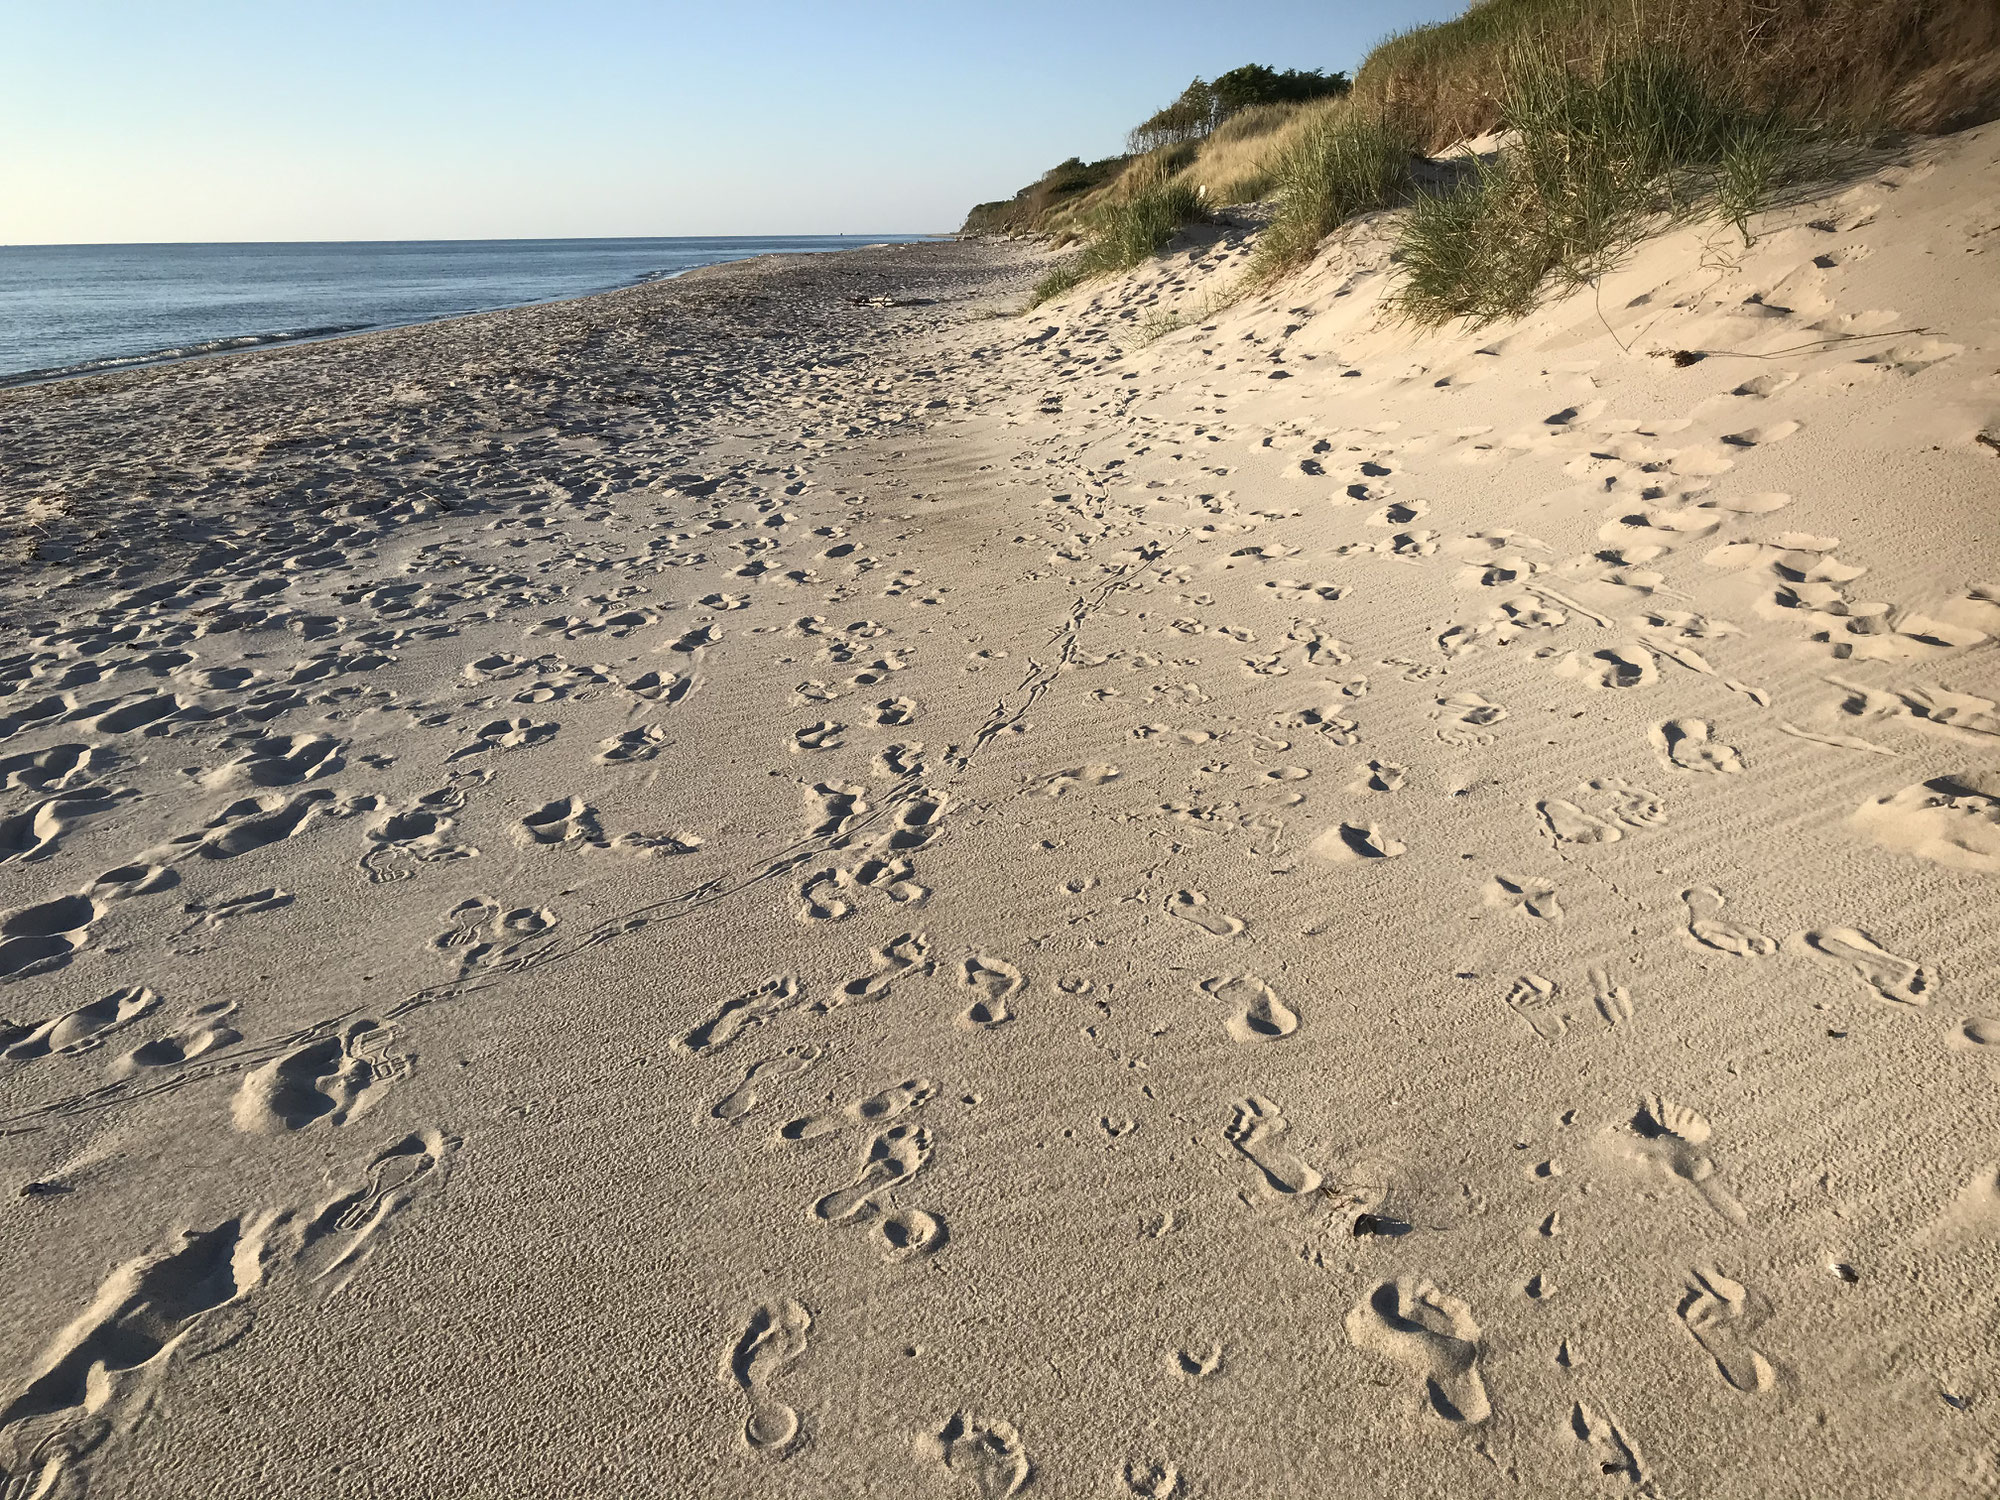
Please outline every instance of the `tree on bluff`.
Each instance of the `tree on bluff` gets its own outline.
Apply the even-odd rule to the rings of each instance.
[[[1288,69],[1282,72],[1252,63],[1221,75],[1212,83],[1196,77],[1176,100],[1141,123],[1128,136],[1128,149],[1134,155],[1203,138],[1234,113],[1257,105],[1295,103],[1345,94],[1351,85],[1346,73]]]
[[[1133,154],[1143,154],[1159,147],[1199,139],[1213,129],[1216,122],[1216,99],[1211,85],[1197,76],[1175,101],[1157,112],[1132,130],[1128,138],[1128,149]]]
[[[1210,86],[1217,110],[1217,122],[1248,107],[1265,104],[1298,103],[1346,94],[1350,87],[1349,77],[1343,72],[1325,73],[1320,70],[1287,70],[1279,72],[1267,67],[1252,64],[1237,68],[1218,77]]]

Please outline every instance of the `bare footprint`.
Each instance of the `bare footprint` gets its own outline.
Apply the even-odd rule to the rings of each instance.
[[[1269,1042],[1292,1035],[1300,1025],[1298,1015],[1279,1000],[1270,985],[1259,977],[1248,974],[1211,978],[1201,982],[1200,988],[1229,1006],[1232,1012],[1223,1025],[1233,1040],[1242,1044]]]
[[[1269,1192],[1286,1197],[1311,1194],[1321,1186],[1321,1174],[1295,1154],[1278,1144],[1290,1127],[1279,1106],[1264,1096],[1251,1096],[1234,1105],[1232,1118],[1225,1130],[1225,1139],[1258,1170]]]
[[[1928,966],[1894,955],[1876,945],[1866,934],[1852,928],[1836,927],[1805,933],[1804,942],[1818,954],[1849,966],[1853,973],[1888,1003],[1914,1007],[1928,1004],[1937,986],[1936,974]]]
[[[1656,1095],[1646,1095],[1630,1124],[1641,1158],[1668,1171],[1690,1185],[1719,1217],[1741,1228],[1749,1223],[1748,1214],[1719,1178],[1713,1160],[1703,1148],[1712,1137],[1712,1127],[1707,1118],[1692,1109]]]
[[[796,1444],[803,1428],[797,1410],[770,1394],[770,1381],[805,1355],[812,1316],[803,1305],[789,1298],[761,1304],[753,1310],[739,1336],[725,1353],[720,1370],[721,1379],[739,1389],[749,1401],[742,1431],[744,1442],[753,1451],[769,1457],[784,1457]]]
[[[698,1056],[706,1056],[728,1045],[746,1032],[803,1003],[805,997],[796,979],[787,975],[775,975],[763,981],[760,985],[725,1002],[707,1019],[673,1041],[674,1049]]]
[[[940,1471],[940,1477],[953,1481],[982,1500],[1002,1500],[1019,1492],[1032,1474],[1032,1466],[1015,1427],[1006,1421],[983,1419],[961,1410],[955,1413],[936,1433],[923,1435],[917,1442],[917,1451]]]
[[[832,750],[841,747],[846,726],[835,721],[823,720],[796,730],[789,747],[793,753],[801,753]]]
[[[1011,963],[980,953],[964,960],[960,975],[961,983],[977,991],[980,996],[960,1015],[959,1024],[968,1029],[987,1029],[1001,1025],[1014,1018],[1008,1001],[1025,984],[1021,972]]]
[[[1564,913],[1553,882],[1541,877],[1527,876],[1497,871],[1489,880],[1485,888],[1484,899],[1487,905],[1514,910],[1535,920],[1557,922],[1563,919]]]
[[[1663,765],[1673,770],[1727,774],[1742,773],[1744,765],[1736,749],[1713,739],[1713,726],[1706,721],[1695,719],[1668,720],[1649,731],[1649,738]]]
[[[939,1084],[932,1078],[919,1076],[908,1079],[856,1101],[846,1109],[847,1117],[864,1124],[878,1124],[901,1115],[921,1106],[937,1094]]]
[[[1235,936],[1244,931],[1246,924],[1242,918],[1208,909],[1207,897],[1197,889],[1182,889],[1168,898],[1166,909],[1170,914],[1186,920],[1214,936],[1226,938]]]
[[[1530,1026],[1537,1036],[1552,1042],[1562,1039],[1568,1031],[1568,1019],[1559,996],[1561,988],[1556,982],[1534,973],[1525,973],[1516,978],[1506,998],[1507,1007]]]
[[[1770,1391],[1776,1380],[1767,1358],[1748,1343],[1747,1337],[1771,1315],[1765,1300],[1709,1265],[1691,1271],[1688,1290],[1677,1311],[1691,1336],[1713,1360],[1721,1377],[1736,1390],[1754,1394]]]
[[[885,1263],[895,1264],[929,1255],[941,1246],[947,1237],[945,1225],[933,1215],[916,1209],[892,1208],[877,1216],[870,1230],[870,1237]]]
[[[750,1064],[739,1084],[715,1104],[710,1111],[711,1117],[733,1124],[739,1123],[759,1106],[762,1088],[801,1076],[824,1055],[823,1049],[811,1044]]]
[[[1695,939],[1706,946],[1740,957],[1765,957],[1777,952],[1778,944],[1771,938],[1723,918],[1721,912],[1726,900],[1717,889],[1707,886],[1691,888],[1682,893],[1688,912],[1688,930]]]
[[[1490,728],[1507,717],[1507,710],[1475,693],[1465,692],[1438,697],[1438,710],[1432,716],[1443,721],[1436,733],[1441,742],[1461,748],[1476,748],[1492,744],[1495,737]]]
[[[1624,832],[1615,822],[1595,816],[1570,801],[1551,798],[1536,805],[1546,833],[1557,843],[1588,844],[1604,844],[1620,841]]]
[[[1451,1422],[1482,1422],[1492,1413],[1478,1366],[1480,1330],[1467,1303],[1442,1291],[1428,1280],[1403,1278],[1381,1283],[1348,1313],[1344,1326],[1354,1345],[1378,1354],[1422,1379],[1433,1410]]]
[[[812,1206],[817,1218],[834,1223],[851,1222],[876,1207],[877,1196],[896,1184],[910,1180],[924,1167],[934,1147],[934,1137],[926,1127],[905,1123],[880,1132],[871,1140],[852,1183],[826,1194]]]

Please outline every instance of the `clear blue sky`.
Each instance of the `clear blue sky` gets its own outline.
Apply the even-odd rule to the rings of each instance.
[[[1459,12],[1463,0],[890,0],[508,3],[504,0],[0,0],[0,243],[877,232],[953,229],[973,201],[1008,195],[1062,157],[1113,153],[1127,130],[1196,76],[1247,63],[1350,70],[1380,36]]]

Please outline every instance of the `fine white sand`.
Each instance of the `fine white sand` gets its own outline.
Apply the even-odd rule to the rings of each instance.
[[[5,1146],[0,1493],[13,1496],[1348,1496],[1973,1497],[2000,1486],[2000,656],[2000,126],[1936,142],[1759,224],[1753,248],[1712,226],[1658,238],[1597,290],[1480,334],[1423,335],[1387,322],[1389,225],[1355,225],[1298,281],[1145,344],[1172,313],[1199,319],[1248,251],[1231,229],[1024,319],[1011,316],[1043,262],[1026,248],[938,245],[732,266],[604,298],[0,396],[5,644],[0,644],[0,1084]]]

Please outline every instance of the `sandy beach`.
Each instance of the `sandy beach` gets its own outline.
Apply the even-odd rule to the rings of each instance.
[[[1337,1496],[1978,1497],[2000,1483],[2000,125],[1913,144],[1737,237],[1712,222],[1653,238],[1598,287],[1482,333],[1421,333],[1392,321],[1388,215],[1343,229],[1302,276],[1210,315],[1255,240],[1255,216],[1190,231],[1165,258],[1021,316],[1048,254],[1027,244],[939,243],[749,261],[595,298],[0,394],[0,1265],[0,1496]]]

